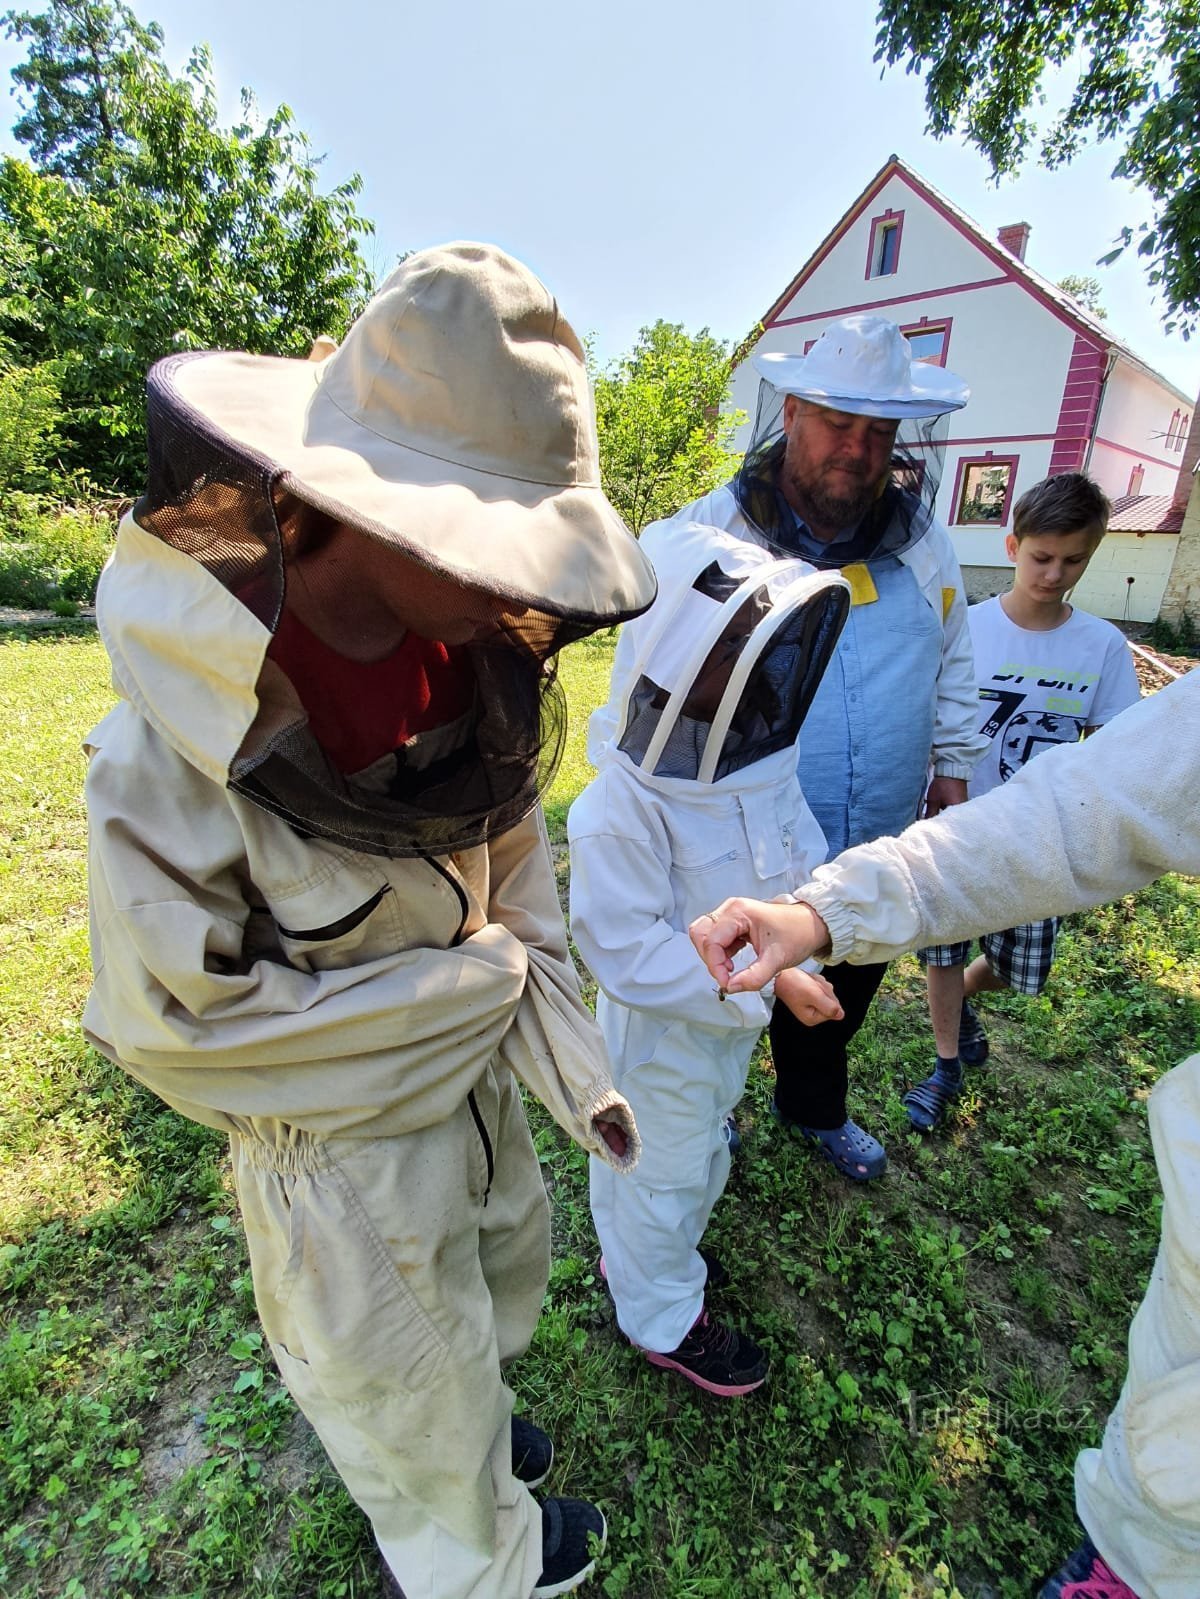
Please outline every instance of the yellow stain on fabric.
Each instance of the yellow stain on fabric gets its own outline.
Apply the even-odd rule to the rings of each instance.
[[[952,587],[944,587],[941,592],[942,598],[942,617],[943,623],[946,621],[954,601],[956,590]]]

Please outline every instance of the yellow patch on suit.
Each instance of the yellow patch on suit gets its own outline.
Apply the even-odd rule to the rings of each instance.
[[[952,587],[944,587],[941,592],[942,598],[942,620],[945,622],[950,612],[955,598],[956,590]]]
[[[866,563],[852,563],[841,568],[841,574],[850,586],[851,606],[870,604],[878,600],[878,591]]]

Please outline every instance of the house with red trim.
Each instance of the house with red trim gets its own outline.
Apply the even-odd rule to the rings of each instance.
[[[948,367],[968,379],[972,400],[950,420],[937,511],[952,533],[972,599],[1007,589],[1012,570],[1003,548],[1015,498],[1046,475],[1084,469],[1099,482],[1115,505],[1113,529],[1074,595],[1085,608],[1115,619],[1153,621],[1171,584],[1184,514],[1176,493],[1195,408],[1191,399],[1138,357],[1102,321],[1029,266],[1025,258],[1030,229],[1022,222],[991,236],[893,154],[767,311],[760,324],[735,352],[730,403],[754,417],[759,380],[748,357],[767,352],[803,353],[831,321],[856,311],[876,312],[898,322],[919,358]]]

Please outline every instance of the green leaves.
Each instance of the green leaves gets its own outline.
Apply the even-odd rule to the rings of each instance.
[[[1112,174],[1143,186],[1156,208],[1152,221],[1139,230],[1138,253],[1147,258],[1149,282],[1159,288],[1167,308],[1166,328],[1190,334],[1200,315],[1200,8],[1199,0],[1002,0],[987,6],[980,0],[879,0],[875,59],[925,73],[929,132],[940,138],[958,131],[983,152],[997,177],[1012,172],[1031,156],[1052,167],[1071,161],[1086,137],[1127,140]],[[1041,133],[1033,113],[1043,100],[1041,85],[1046,71],[1071,61],[1081,63],[1068,107]],[[1109,264],[1132,242],[1133,232],[1126,227],[1102,262]]]
[[[692,337],[679,325],[659,321],[641,331],[633,350],[594,379],[602,481],[607,495],[636,534],[649,522],[668,515],[721,483],[732,471],[730,444],[742,414],[720,414],[731,374],[726,347],[705,329]]]
[[[370,291],[371,279],[358,244],[372,227],[357,211],[358,176],[321,193],[317,158],[286,105],[263,117],[246,90],[237,127],[220,128],[210,55],[200,47],[177,78],[164,67],[158,30],[141,28],[127,8],[94,0],[53,0],[42,17],[7,13],[9,34],[30,41],[30,56],[14,75],[28,94],[16,132],[30,147],[33,163],[7,157],[0,168],[0,264],[13,267],[0,294],[0,335],[22,367],[54,359],[62,394],[66,464],[85,468],[98,483],[133,488],[144,472],[144,377],[153,360],[182,349],[229,348],[304,357],[317,333],[341,334]]]

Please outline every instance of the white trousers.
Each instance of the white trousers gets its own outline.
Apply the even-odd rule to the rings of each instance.
[[[730,1162],[725,1119],[743,1094],[748,1065],[758,1036],[757,1029],[711,1030],[678,1022],[664,1025],[602,1000],[596,1010],[610,1048],[615,1084],[633,1108],[644,1147],[633,1175],[621,1176],[594,1157],[590,1161],[591,1208],[620,1329],[637,1346],[658,1352],[675,1350],[703,1309],[706,1268],[697,1250],[714,1206],[726,1186]]]
[[[1128,1374],[1099,1449],[1085,1450],[1076,1461],[1076,1498],[1079,1517],[1104,1559],[1141,1599],[1195,1599],[1200,1592],[1200,1055],[1194,1055],[1164,1076],[1149,1100],[1151,1130],[1164,1200],[1161,1241],[1149,1287],[1130,1329]]]
[[[231,1140],[234,1170],[246,1228],[260,1318],[284,1381],[313,1426],[351,1494],[372,1522],[378,1544],[408,1599],[528,1599],[541,1571],[541,1512],[511,1469],[510,1420],[512,1401],[500,1368],[528,1347],[546,1288],[549,1259],[548,1211],[542,1179],[515,1084],[507,1071],[488,1072],[474,1090],[476,1117],[467,1102],[446,1122],[396,1139],[316,1141],[281,1124],[259,1121]]]

